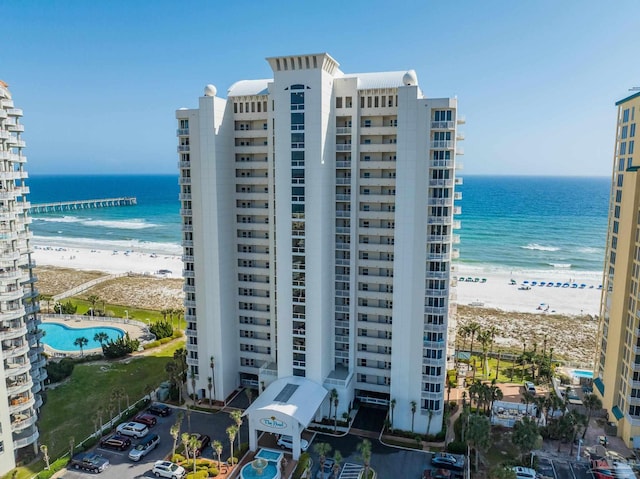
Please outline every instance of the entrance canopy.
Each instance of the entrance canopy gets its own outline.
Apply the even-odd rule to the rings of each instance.
[[[294,446],[293,451],[294,460],[298,458],[300,447],[300,436],[302,432],[312,421],[329,392],[323,386],[303,377],[291,376],[278,379],[269,385],[245,411],[243,415],[249,417],[250,438],[250,450],[255,451],[257,447],[257,431],[264,431],[274,434],[292,436]]]
[[[309,425],[328,393],[324,387],[308,379],[301,377],[292,376],[279,379],[270,384],[245,411],[244,415],[268,416],[272,412],[283,415],[295,420],[304,428]]]

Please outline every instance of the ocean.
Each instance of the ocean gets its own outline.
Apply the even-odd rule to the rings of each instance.
[[[463,176],[464,184],[458,188],[464,197],[458,203],[463,213],[457,217],[461,222],[458,263],[464,267],[517,271],[541,270],[601,272],[603,266],[610,182],[610,178],[560,177],[517,177]],[[178,193],[178,176],[42,176],[32,175],[27,182],[31,192],[28,198],[32,204],[63,201],[133,196],[137,198],[137,206],[79,210],[60,213],[34,214],[32,227],[35,245],[39,247],[72,247],[182,255]]]

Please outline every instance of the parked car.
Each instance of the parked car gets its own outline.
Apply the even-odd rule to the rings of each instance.
[[[208,435],[204,435],[199,433],[193,433],[190,437],[195,437],[199,442],[200,445],[196,448],[195,454],[197,457],[201,455],[203,450],[210,444],[210,438]],[[193,450],[192,452],[187,445],[187,450],[189,457],[193,457]]]
[[[158,416],[162,416],[162,417],[170,415],[172,413],[172,409],[168,406],[161,404],[152,404],[147,408],[147,412],[154,415]]]
[[[434,454],[431,463],[434,467],[456,471],[463,471],[465,464],[465,458],[462,456],[450,454],[450,453],[443,452]]]
[[[143,437],[137,445],[129,452],[128,457],[132,460],[136,462],[140,460],[150,452],[158,445],[160,441],[160,437],[156,434],[148,434],[147,436]]]
[[[525,467],[517,466],[512,468],[516,475],[516,479],[535,479],[539,477],[534,469],[529,468]]]
[[[143,424],[144,424],[149,427],[154,427],[157,423],[157,419],[154,415],[142,413],[137,415],[132,419],[133,422],[137,422]]]
[[[68,468],[82,469],[90,472],[97,473],[104,471],[108,467],[109,463],[108,459],[100,455],[93,453],[79,453],[72,457],[68,464]]]
[[[536,390],[535,385],[531,382],[525,382],[524,385],[524,390],[534,395],[536,394]]]
[[[319,468],[316,475],[316,479],[328,479],[332,477],[333,472],[333,468],[335,464],[334,459],[330,458],[325,458],[325,460],[322,468]]]
[[[131,440],[127,437],[123,435],[119,434],[115,434],[100,441],[100,446],[109,448],[116,449],[123,451],[127,449],[131,446]]]
[[[140,423],[134,422],[120,424],[116,429],[117,433],[128,436],[131,436],[137,438],[141,438],[148,434],[149,430],[146,425]]]
[[[156,461],[153,467],[152,472],[156,477],[163,477],[173,479],[180,479],[184,477],[186,473],[185,469],[183,467],[171,462],[167,461]]]
[[[293,440],[292,436],[280,435],[277,441],[277,445],[282,448],[293,449]],[[309,444],[307,440],[301,438],[300,443],[302,452],[305,452],[308,448]]]

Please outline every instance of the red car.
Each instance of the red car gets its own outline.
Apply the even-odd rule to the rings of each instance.
[[[144,424],[148,426],[148,427],[152,427],[156,425],[157,421],[156,417],[150,414],[146,414],[142,413],[134,417],[132,421]]]

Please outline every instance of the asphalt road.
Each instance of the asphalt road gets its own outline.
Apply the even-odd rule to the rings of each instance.
[[[150,477],[155,477],[151,472],[154,462],[163,459],[171,453],[173,441],[169,431],[177,419],[177,410],[174,409],[173,414],[167,417],[158,417],[158,423],[150,430],[160,436],[160,444],[139,462],[134,462],[128,459],[128,450],[121,452],[96,446],[93,451],[109,459],[111,465],[98,476],[102,479],[113,479]],[[190,418],[184,417],[181,426],[181,432],[196,432],[209,435],[212,441],[219,440],[223,445],[222,461],[230,455],[229,440],[225,429],[233,423],[227,412],[219,412],[214,414],[191,411]],[[72,469],[64,473],[64,479],[83,479],[96,475],[85,471]],[[217,460],[217,457],[210,446],[203,451],[202,456]],[[241,428],[241,442],[246,442],[248,438],[248,427],[245,423]],[[136,445],[138,440],[133,439],[131,444]]]

